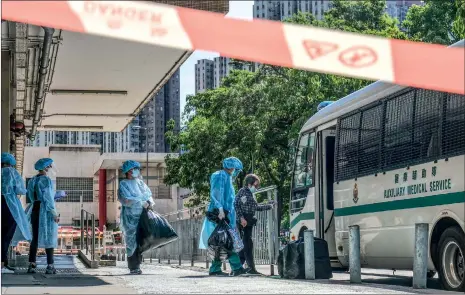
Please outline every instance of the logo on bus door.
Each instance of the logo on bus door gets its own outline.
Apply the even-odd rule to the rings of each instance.
[[[357,183],[354,184],[353,195],[353,202],[356,203],[358,202],[358,188]]]

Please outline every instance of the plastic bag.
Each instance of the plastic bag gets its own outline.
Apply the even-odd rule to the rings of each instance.
[[[211,260],[217,260],[224,261],[228,259],[229,253],[234,250],[234,242],[231,234],[229,225],[224,221],[220,221],[211,235],[208,240],[208,248],[207,253]]]
[[[286,279],[305,279],[305,271],[304,260],[305,262],[304,253],[304,245],[303,240],[299,240],[293,243],[289,243],[283,250],[283,277]],[[278,271],[279,273],[279,266]]]
[[[290,279],[303,279],[305,276],[305,262],[304,243],[302,239],[298,240],[298,241],[290,243],[279,251],[278,260],[278,272],[281,278]],[[332,278],[332,270],[329,255],[327,242],[323,239],[315,238],[314,242],[315,266],[315,279],[328,279]]]
[[[278,273],[281,278],[284,278],[284,257],[283,259],[284,252],[284,248],[279,250],[278,259]]]
[[[233,240],[233,244],[234,250],[235,253],[239,253],[244,247],[244,245],[239,233],[236,228],[229,228],[229,230],[228,230]]]
[[[140,249],[142,253],[152,249],[159,248],[176,240],[177,240],[178,236],[173,227],[169,224],[167,220],[157,213],[150,209],[144,209],[140,217],[139,226],[138,238],[138,242]]]

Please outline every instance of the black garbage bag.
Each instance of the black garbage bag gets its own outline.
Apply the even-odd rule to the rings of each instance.
[[[284,263],[283,258],[284,252],[284,248],[280,250],[279,249],[278,260],[278,273],[281,278],[284,278]]]
[[[234,247],[233,239],[229,231],[229,225],[223,220],[218,222],[218,224],[208,240],[208,246],[207,253],[209,257],[212,261],[217,260],[224,261],[228,259],[229,254],[233,251]]]
[[[283,277],[286,279],[305,279],[304,250],[304,246],[303,239],[299,239],[299,240],[288,244],[283,250]]]
[[[139,226],[138,236],[137,240],[142,253],[152,249],[159,248],[174,241],[179,237],[173,228],[168,222],[168,221],[159,214],[154,211],[150,209],[144,209],[140,217]]]
[[[281,278],[290,279],[305,279],[305,260],[304,243],[303,239],[298,240],[298,241],[290,243],[280,250],[278,256],[278,273]],[[328,246],[326,241],[319,238],[314,238],[315,264],[315,279],[328,279],[332,278],[332,270],[329,255]]]

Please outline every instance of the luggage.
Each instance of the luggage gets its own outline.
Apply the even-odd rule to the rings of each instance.
[[[304,244],[303,239],[290,243],[281,250],[279,251],[278,260],[278,272],[281,277],[287,279],[305,279],[305,267]],[[328,279],[332,278],[332,270],[330,262],[327,242],[324,239],[314,238],[315,264],[315,279]]]
[[[140,217],[139,226],[139,234],[138,241],[140,249],[142,253],[152,249],[159,248],[176,240],[177,240],[178,236],[171,225],[169,224],[167,220],[157,213],[150,209],[144,209]]]
[[[315,279],[328,279],[332,278],[332,269],[329,255],[328,244],[324,239],[316,238],[314,240],[315,262]]]

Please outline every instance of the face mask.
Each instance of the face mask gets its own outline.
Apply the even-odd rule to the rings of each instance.
[[[253,186],[249,188],[252,193],[255,193],[257,191],[256,187]]]
[[[132,177],[134,178],[138,178],[140,175],[140,170],[136,169],[134,169],[132,173]]]

